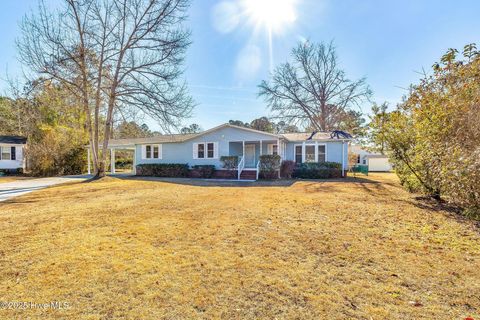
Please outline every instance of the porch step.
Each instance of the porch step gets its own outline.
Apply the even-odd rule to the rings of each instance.
[[[243,180],[256,180],[256,170],[244,170],[241,172],[240,179]]]

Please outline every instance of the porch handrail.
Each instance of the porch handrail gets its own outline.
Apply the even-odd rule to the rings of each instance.
[[[237,171],[238,169],[238,180],[240,180],[240,176],[242,171],[243,171],[245,165],[244,156],[240,156],[240,162],[239,160]]]
[[[260,179],[259,178],[260,164],[260,159],[257,163],[256,170],[256,180]]]

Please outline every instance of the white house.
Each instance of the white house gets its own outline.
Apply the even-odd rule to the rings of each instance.
[[[368,166],[368,172],[387,172],[392,170],[393,168],[389,161],[388,156],[380,154],[381,153],[370,152],[358,145],[350,145],[350,152],[357,155],[357,159],[356,163],[359,164]]]
[[[26,144],[27,140],[25,137],[15,136],[0,136],[0,171],[16,171],[25,169],[25,156],[24,158]]]

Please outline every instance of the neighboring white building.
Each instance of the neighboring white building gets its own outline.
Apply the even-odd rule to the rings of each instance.
[[[389,161],[388,157],[379,153],[370,152],[364,149],[358,145],[350,145],[350,152],[357,155],[357,164],[368,165],[368,172],[384,172],[391,171],[393,168]]]
[[[25,148],[27,139],[23,137],[15,136],[0,136],[0,171],[16,171],[20,169],[25,170]]]

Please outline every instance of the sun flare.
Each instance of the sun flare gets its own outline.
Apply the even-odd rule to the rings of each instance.
[[[263,26],[270,32],[279,33],[287,26],[295,21],[297,17],[295,12],[296,0],[243,0],[243,5],[245,9],[245,13],[256,27]]]

